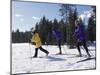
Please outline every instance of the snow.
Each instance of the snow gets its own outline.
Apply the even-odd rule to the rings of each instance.
[[[32,45],[28,43],[14,43],[16,44],[12,44],[12,74],[27,73],[31,73],[44,72],[59,71],[77,70],[91,69],[95,69],[96,68],[95,53],[96,55],[95,51],[95,49],[96,51],[95,46],[89,46],[88,49],[89,47],[89,51],[91,55],[91,58],[93,59],[87,60],[86,61],[87,57],[86,52],[82,49],[81,49],[83,56],[81,57],[77,57],[78,53],[77,49],[67,49],[69,48],[65,45],[62,46],[62,48],[63,54],[61,55],[57,55],[55,54],[59,52],[59,51],[58,47],[54,45],[43,45],[42,47],[50,52],[48,56],[45,56],[47,55],[39,50],[38,54],[38,58],[31,58],[33,59],[29,58],[32,57],[34,55],[35,47]]]

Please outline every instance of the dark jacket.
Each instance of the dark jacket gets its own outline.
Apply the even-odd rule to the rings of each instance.
[[[59,31],[54,31],[53,33],[52,31],[52,36],[55,38],[57,42],[61,41],[61,32]]]
[[[75,29],[75,33],[74,33],[76,38],[82,41],[85,40],[85,35],[84,26],[82,25],[77,25],[77,27]]]

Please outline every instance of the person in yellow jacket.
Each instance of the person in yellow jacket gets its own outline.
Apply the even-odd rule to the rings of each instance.
[[[50,53],[48,51],[42,48],[41,40],[37,31],[35,30],[32,32],[32,36],[31,43],[36,46],[35,51],[35,55],[32,57],[37,57],[38,53],[38,49],[39,49],[48,55]]]

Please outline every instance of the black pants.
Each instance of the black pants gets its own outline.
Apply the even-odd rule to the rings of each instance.
[[[45,53],[48,54],[49,52],[48,51],[44,49],[40,46],[39,48],[35,48],[35,53],[34,57],[37,57],[38,53],[38,49],[39,49]]]
[[[86,41],[84,40],[82,41],[76,43],[78,44],[76,44],[79,54],[82,55],[80,50],[80,46],[83,46],[85,50],[89,57],[90,55],[88,51],[87,44],[86,46]]]
[[[62,54],[61,47],[61,41],[59,39],[58,44],[59,50],[59,54]]]

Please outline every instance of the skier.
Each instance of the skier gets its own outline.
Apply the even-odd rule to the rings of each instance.
[[[52,35],[56,40],[57,44],[59,48],[59,53],[57,54],[62,54],[61,47],[61,32],[59,30],[55,29],[52,30]]]
[[[32,57],[37,57],[38,53],[38,49],[39,49],[45,53],[46,53],[47,56],[49,53],[48,51],[42,48],[41,43],[41,39],[40,39],[38,31],[34,30],[32,33],[32,36],[31,43],[36,46],[35,51],[35,55]]]
[[[82,20],[80,18],[78,22],[78,20],[75,21],[75,28],[74,37],[75,37],[77,41],[76,44],[79,54],[79,56],[82,56],[80,49],[80,46],[83,45],[83,46],[86,51],[88,56],[90,57],[90,55],[88,51],[87,45],[86,44],[86,40],[85,36],[84,27],[82,24]]]

